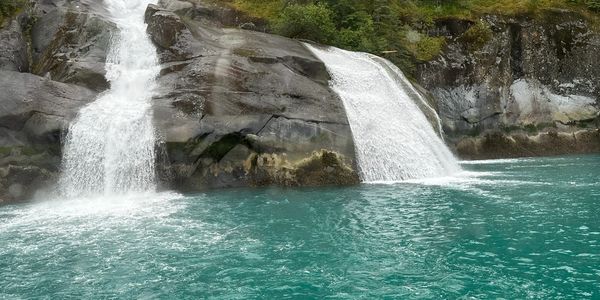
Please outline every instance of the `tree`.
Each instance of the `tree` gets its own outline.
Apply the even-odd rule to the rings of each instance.
[[[326,43],[331,42],[334,38],[336,29],[332,17],[332,12],[325,4],[310,4],[306,5],[294,4],[286,7],[276,22],[275,27],[276,33],[293,38],[301,38],[310,40],[321,43]]]

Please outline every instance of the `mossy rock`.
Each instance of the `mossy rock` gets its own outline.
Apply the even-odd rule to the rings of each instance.
[[[446,39],[443,37],[434,37],[421,34],[413,31],[408,31],[407,35],[415,36],[412,38],[407,38],[407,48],[415,58],[419,61],[425,62],[430,61],[439,56],[446,44]]]
[[[480,50],[487,43],[492,39],[493,32],[487,24],[482,21],[478,21],[466,31],[461,35],[460,40],[466,45],[469,50],[474,51]]]
[[[252,49],[244,48],[237,48],[232,51],[232,53],[235,55],[243,57],[254,57],[259,55],[259,54],[256,50]]]

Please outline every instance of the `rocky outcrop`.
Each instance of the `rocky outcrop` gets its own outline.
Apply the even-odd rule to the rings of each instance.
[[[29,50],[24,32],[27,26],[29,19],[27,15],[22,15],[10,21],[8,25],[0,31],[0,70],[8,70],[22,72],[28,72],[30,68],[29,57]]]
[[[197,22],[214,27],[225,28],[236,28],[264,32],[268,32],[269,25],[265,20],[251,16],[241,11],[234,9],[227,5],[223,5],[223,1],[191,0],[159,0],[158,5],[167,10],[175,13],[184,18],[191,19]]]
[[[36,21],[30,29],[32,54],[32,72],[41,76],[45,76],[57,81],[80,85],[98,92],[105,90],[110,86],[105,76],[105,64],[110,43],[110,39],[117,30],[116,26],[105,17],[101,2],[95,3],[91,1],[79,3],[57,0],[59,1],[38,1],[31,13],[35,15]]]
[[[587,129],[571,132],[566,132],[550,131],[533,134],[534,133],[517,133],[507,134],[499,132],[492,132],[476,137],[464,137],[456,144],[456,148],[463,158],[468,159],[497,158],[513,158],[527,156],[545,156],[571,154],[600,153],[600,130]]]
[[[487,158],[574,153],[593,151],[599,147],[600,143],[597,139],[579,139],[576,143],[574,137],[585,132],[593,137],[598,128],[599,98],[600,62],[595,55],[600,49],[600,33],[596,32],[583,16],[573,12],[558,10],[546,10],[535,15],[505,16],[487,15],[476,21],[450,19],[438,21],[431,34],[446,37],[447,45],[441,56],[430,62],[420,65],[417,72],[418,81],[428,89],[437,103],[446,133],[459,155],[468,158]],[[552,145],[553,138],[539,140],[545,136],[565,136]],[[506,147],[503,151],[486,151],[490,147],[481,146],[492,143],[495,149]]]
[[[55,181],[60,167],[61,138],[70,121],[74,118],[81,106],[95,99],[98,91],[106,88],[107,84],[104,75],[105,51],[106,45],[99,36],[108,36],[107,27],[95,27],[88,20],[102,18],[93,14],[89,8],[94,7],[81,4],[77,5],[64,1],[38,1],[32,3],[33,7],[19,15],[0,30],[0,109],[0,203],[28,199],[41,187],[47,186]]]
[[[161,1],[163,7],[149,6],[146,15],[149,34],[158,47],[163,69],[159,82],[160,90],[155,101],[155,120],[164,139],[170,165],[162,177],[171,178],[181,189],[190,190],[219,187],[268,185],[273,184],[288,186],[305,185],[353,184],[358,182],[352,137],[341,101],[327,86],[329,76],[324,66],[298,41],[257,32],[217,27],[205,17],[206,6],[195,6],[169,11],[168,7],[183,7],[177,2]]]
[[[52,183],[55,179],[60,167],[60,141],[63,130],[74,117],[81,106],[95,98],[95,93],[83,87],[57,82],[31,74],[11,71],[0,71],[0,115],[0,202],[27,199],[40,187]]]
[[[250,31],[222,28],[228,24],[251,19],[232,11],[199,1],[160,1],[159,6],[150,5],[146,17],[148,31],[159,52],[162,66],[158,95],[155,100],[155,122],[164,142],[159,148],[159,172],[166,187],[192,191],[209,188],[234,186],[354,184],[358,182],[351,133],[340,101],[327,85],[328,75],[324,66],[297,41]],[[0,30],[0,121],[0,202],[20,200],[31,197],[39,187],[46,186],[55,181],[60,167],[61,139],[80,108],[109,87],[105,75],[105,64],[111,39],[116,29],[100,2],[94,1],[32,1],[32,7]]]

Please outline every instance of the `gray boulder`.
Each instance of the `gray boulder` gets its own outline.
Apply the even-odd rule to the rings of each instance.
[[[210,23],[184,18],[171,11],[165,11],[166,7],[150,6],[147,13],[148,32],[158,46],[163,68],[159,83],[160,89],[155,100],[155,117],[157,126],[165,141],[170,164],[165,176],[182,189],[187,190],[229,186],[290,185],[354,184],[358,182],[352,136],[341,101],[327,86],[329,76],[323,64],[317,59],[298,41],[257,32],[215,27]],[[177,32],[169,36],[177,39],[165,41],[165,32]]]
[[[49,185],[54,182],[59,172],[61,151],[60,142],[62,134],[81,107],[96,97],[96,93],[86,88],[74,85],[57,82],[28,73],[21,73],[13,71],[0,71],[0,142],[0,201],[16,201],[29,199],[37,189]]]
[[[28,73],[21,73],[10,71],[0,71],[0,89],[4,91],[0,95],[0,127],[25,134],[28,140],[39,142],[54,143],[58,142],[60,130],[65,127],[83,105],[95,99],[96,93],[84,87],[57,82]]]

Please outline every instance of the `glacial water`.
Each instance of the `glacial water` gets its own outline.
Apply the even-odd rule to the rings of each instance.
[[[113,39],[106,65],[106,76],[112,86],[96,100],[82,109],[74,122],[70,125],[64,148],[62,172],[59,185],[59,194],[69,197],[121,194],[152,191],[155,187],[155,133],[152,120],[151,100],[156,78],[160,70],[155,47],[147,36],[143,18],[146,7],[152,1],[144,0],[104,0],[104,4],[118,30]]]
[[[224,190],[186,196],[164,193],[107,201],[44,201],[0,207],[0,299],[63,299],[67,298],[174,299],[502,299],[600,299],[600,155],[470,162],[461,165],[466,171],[453,177],[418,180],[397,184],[323,188]]]
[[[415,89],[398,68],[386,60],[370,54],[346,51],[332,47],[322,48],[305,44],[318,58],[324,62],[331,76],[330,85],[343,101],[354,139],[360,177],[365,182],[385,182],[450,175],[460,170],[455,158],[439,136],[421,109],[424,108],[437,117],[435,112]],[[439,117],[434,127],[440,128]]]

